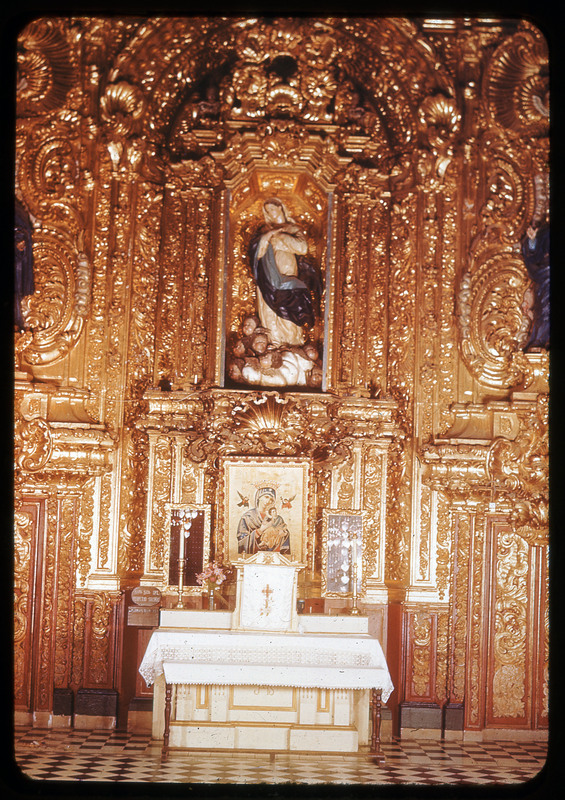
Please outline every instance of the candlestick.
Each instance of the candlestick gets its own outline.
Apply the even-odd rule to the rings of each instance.
[[[359,615],[360,611],[357,605],[357,565],[358,564],[354,563],[353,568],[353,605],[350,611],[350,615]]]
[[[184,525],[181,523],[179,530],[179,548],[178,571],[179,578],[178,581],[178,597],[177,608],[182,608],[183,606],[182,600],[183,584],[184,560],[184,542],[185,538],[184,533]]]

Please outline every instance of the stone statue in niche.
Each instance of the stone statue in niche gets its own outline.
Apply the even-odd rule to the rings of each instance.
[[[322,380],[321,353],[308,334],[320,313],[322,285],[318,269],[307,257],[308,241],[279,198],[268,198],[263,205],[265,223],[249,244],[249,259],[256,290],[256,313],[247,315],[242,323],[241,334],[232,340],[228,362],[228,375],[235,382],[253,385],[278,387],[297,386],[320,387]]]
[[[529,336],[523,348],[526,351],[549,348],[550,328],[549,316],[550,282],[549,226],[547,222],[540,223],[534,222],[528,228],[526,234],[522,240],[522,253],[528,274],[532,282],[532,286],[527,291],[524,298],[523,309],[531,320]]]

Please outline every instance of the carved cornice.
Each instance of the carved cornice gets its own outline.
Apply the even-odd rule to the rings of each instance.
[[[514,401],[510,404],[491,403],[484,406],[467,407],[465,416],[458,416],[459,427],[451,427],[452,438],[437,440],[421,447],[422,481],[431,488],[447,495],[451,502],[492,503],[493,509],[502,510],[520,535],[532,544],[546,544],[548,535],[548,436],[547,415],[548,395],[540,395],[535,402]]]
[[[21,471],[20,479],[25,479],[25,473],[59,474],[80,475],[87,478],[106,473],[111,469],[114,443],[103,426],[89,426],[55,423],[50,424],[37,418],[30,421],[23,420],[15,425],[15,458],[16,468]]]
[[[519,429],[519,418],[517,406],[507,401],[493,401],[482,404],[454,404],[450,409],[453,415],[453,421],[445,436],[452,442],[459,440],[467,441],[474,440],[481,443],[488,444],[496,437],[515,439]]]
[[[56,477],[64,475],[90,477],[110,472],[115,444],[114,439],[104,425],[96,424],[89,416],[83,407],[88,393],[75,390],[58,390],[47,387],[40,389],[36,385],[35,390],[17,391],[16,398],[17,403],[14,446],[17,481],[22,482],[39,475]]]
[[[259,391],[246,393],[226,390],[212,389],[192,392],[165,392],[150,390],[143,395],[150,411],[135,424],[151,436],[170,432],[185,434],[188,456],[194,461],[199,462],[229,453],[278,454],[310,457],[319,465],[341,460],[349,455],[349,449],[355,440],[388,442],[403,435],[395,421],[397,406],[394,401],[300,394]]]
[[[512,506],[509,516],[510,520],[516,527],[517,532],[533,544],[546,544],[548,539],[549,491],[548,485],[549,469],[548,395],[540,395],[535,405],[524,417],[517,436],[513,441],[497,439],[490,446],[487,462],[488,474],[495,492],[510,499]]]
[[[351,158],[338,155],[338,146],[331,130],[325,130],[323,136],[316,132],[307,133],[305,129],[296,124],[283,121],[275,121],[271,123],[262,123],[252,132],[236,131],[229,137],[229,146],[225,151],[212,153],[215,160],[223,166],[226,174],[226,186],[237,186],[249,170],[259,168],[270,169],[288,166],[309,173],[326,192],[333,187],[336,174],[351,162]]]
[[[423,483],[438,491],[443,492],[452,498],[470,495],[484,499],[486,493],[490,491],[490,485],[486,466],[488,448],[485,444],[453,443],[442,441],[437,441],[432,444],[423,445],[419,453],[422,464],[422,479]]]

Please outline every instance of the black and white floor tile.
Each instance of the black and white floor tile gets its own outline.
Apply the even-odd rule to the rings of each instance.
[[[483,785],[521,784],[535,777],[543,767],[547,753],[547,743],[505,741],[470,743],[413,739],[396,740],[381,745],[387,761],[382,765],[374,765],[365,753],[337,755],[318,754],[254,753],[239,754],[224,752],[171,750],[165,762],[161,757],[161,745],[149,736],[115,731],[91,731],[26,728],[17,728],[15,738],[15,761],[20,774],[35,782],[52,781],[223,784],[361,784]]]

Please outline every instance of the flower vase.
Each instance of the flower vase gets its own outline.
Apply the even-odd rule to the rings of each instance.
[[[214,593],[214,589],[210,589],[209,591],[208,598],[208,608],[210,611],[214,610],[215,598]]]

